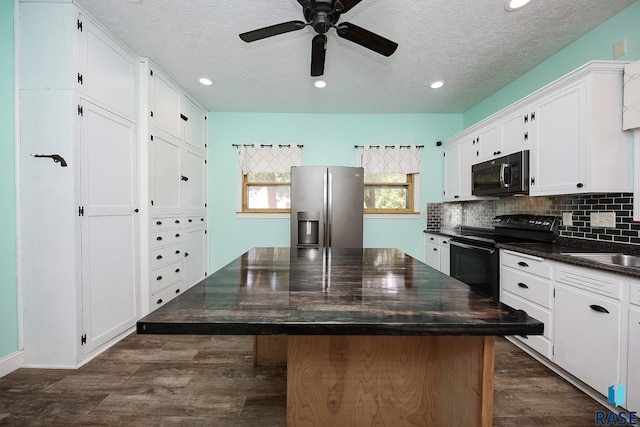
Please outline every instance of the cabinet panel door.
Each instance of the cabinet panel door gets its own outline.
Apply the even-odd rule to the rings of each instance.
[[[136,133],[134,124],[83,100],[84,115],[81,120],[80,152],[82,161],[81,172],[81,201],[85,213],[80,217],[81,233],[83,331],[88,338],[83,350],[86,354],[133,326],[138,316],[138,278],[137,221],[135,210],[136,184]]]
[[[186,286],[189,287],[197,283],[205,278],[206,270],[207,244],[205,227],[199,227],[186,230],[185,251],[185,256]]]
[[[460,163],[459,165],[460,157],[460,144],[456,143],[444,148],[444,161],[443,168],[444,188],[443,195],[445,201],[455,200],[459,198],[459,177]]]
[[[531,157],[530,161],[532,182],[530,193],[538,195],[577,192],[579,183],[586,189],[585,177],[586,149],[585,145],[586,89],[583,81],[559,93],[544,99],[537,103],[536,119],[532,124],[535,129],[535,141],[531,147]]]
[[[154,129],[158,129],[176,138],[182,139],[181,131],[182,127],[180,113],[181,92],[173,85],[167,77],[155,69],[153,69],[149,82],[150,82],[149,93],[151,114],[150,121],[150,126]]]
[[[81,14],[80,18],[83,22],[81,53],[83,65],[83,77],[82,90],[89,96],[102,103],[111,110],[130,120],[135,120],[136,72],[136,59],[113,40],[101,31]]]
[[[189,149],[183,148],[182,153],[182,172],[181,189],[182,207],[185,209],[200,209],[204,208],[206,203],[206,166],[205,159],[201,153]]]
[[[459,188],[459,193],[460,197],[469,198],[472,196],[472,165],[479,162],[477,154],[478,149],[473,144],[472,140],[466,139],[460,145],[460,150],[459,155],[460,157],[458,174],[459,174],[458,182]]]
[[[525,134],[527,126],[525,124],[525,115],[527,115],[527,122],[529,121],[529,117],[526,112],[519,111],[503,119],[501,123],[501,131],[502,151],[501,155],[507,155],[516,152],[528,149],[529,147],[528,143],[529,139],[527,134],[527,140],[525,140]]]
[[[192,102],[189,98],[183,95],[182,102],[182,115],[184,130],[184,138],[186,143],[200,150],[205,150],[206,138],[206,122],[205,118],[206,114],[198,108],[196,104]]]
[[[598,296],[569,287],[557,283],[556,288],[555,309],[554,362],[586,383],[602,394],[606,396],[608,387],[620,380],[621,315],[621,305],[605,297]],[[609,312],[607,313],[600,311],[601,307]]]
[[[440,269],[440,253],[438,245],[430,243],[425,243],[425,264],[426,264],[435,269],[438,270]]]
[[[629,312],[629,333],[628,362],[627,397],[627,401],[624,405],[629,411],[636,411],[640,412],[640,365],[637,360],[640,354],[640,307],[635,308],[631,308]]]
[[[153,135],[149,147],[149,190],[150,198],[153,202],[152,209],[156,211],[165,210],[176,210],[180,208],[180,190],[181,174],[180,157],[181,153],[179,141],[157,135]]]

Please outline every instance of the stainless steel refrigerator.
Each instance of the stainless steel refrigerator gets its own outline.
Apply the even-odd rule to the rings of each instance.
[[[318,247],[361,248],[363,244],[363,223],[364,169],[359,167],[338,167],[302,166],[291,168],[291,247]]]

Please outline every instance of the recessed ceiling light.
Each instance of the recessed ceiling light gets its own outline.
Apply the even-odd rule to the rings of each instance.
[[[436,80],[438,81],[433,81],[430,85],[431,88],[434,89],[438,89],[443,87],[444,86],[444,82],[440,80]]]
[[[204,78],[200,78],[199,81],[200,83],[207,86],[211,86],[213,84],[212,80],[202,77]]]
[[[128,2],[137,4],[142,3],[143,0],[127,0]]]
[[[314,82],[314,86],[318,88],[322,88],[326,87],[327,84],[326,81],[322,80],[318,80]]]
[[[505,9],[508,11],[514,11],[522,8],[527,5],[530,1],[531,0],[507,0],[507,1],[505,5]]]

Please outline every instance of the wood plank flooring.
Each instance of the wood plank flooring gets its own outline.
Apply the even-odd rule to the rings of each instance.
[[[133,333],[79,370],[20,369],[0,379],[0,425],[23,426],[256,426],[264,427],[286,425],[286,367],[252,367],[252,338],[247,336],[195,336],[139,335]],[[504,339],[498,338],[496,342],[494,415],[494,426],[574,426],[578,427],[594,425],[594,412],[604,408]]]

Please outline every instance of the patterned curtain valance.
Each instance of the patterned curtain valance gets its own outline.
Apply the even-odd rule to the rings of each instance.
[[[363,147],[358,147],[357,151],[361,166],[362,166],[367,174],[400,173],[407,174],[420,173],[420,160],[419,147],[415,145],[366,145]]]
[[[244,144],[238,146],[238,161],[243,174],[252,173],[289,173],[292,166],[301,166],[301,146],[297,145],[271,144]]]
[[[640,61],[639,61],[625,65],[624,70],[624,87],[623,110],[623,130],[640,129]]]

